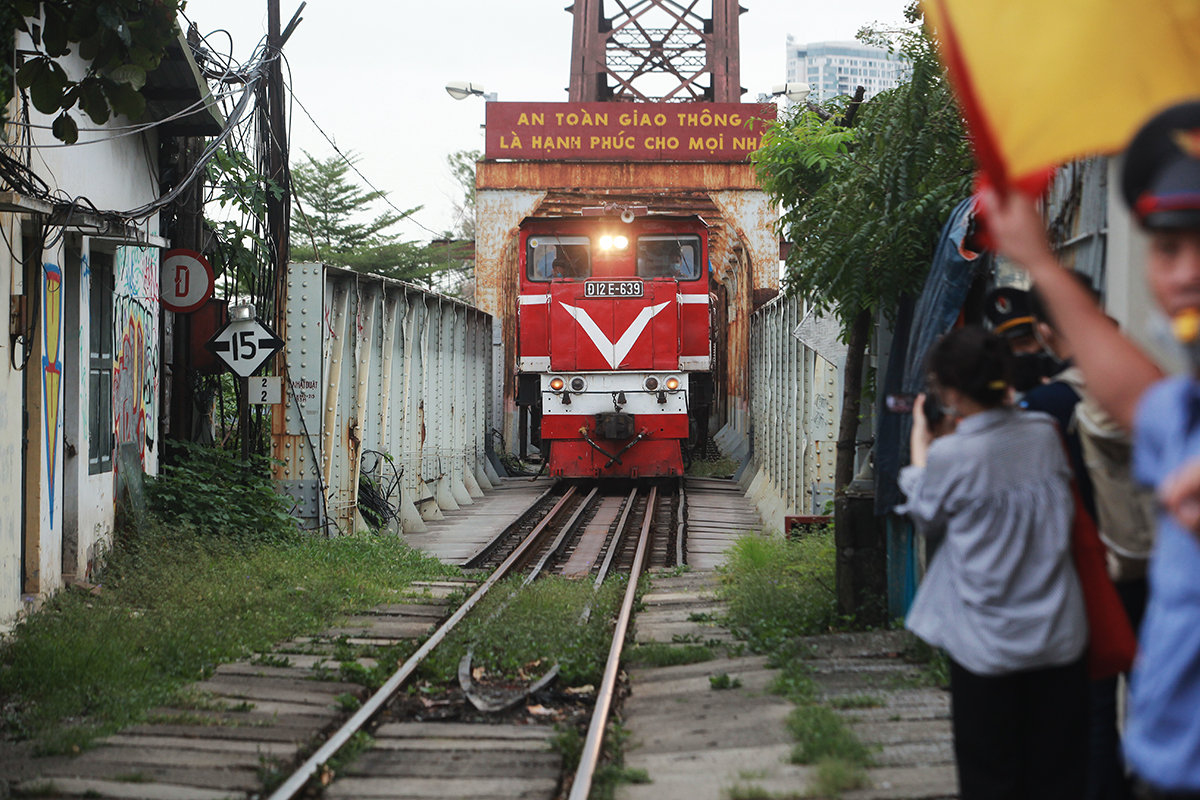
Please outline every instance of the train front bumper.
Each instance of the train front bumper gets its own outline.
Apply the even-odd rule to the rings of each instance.
[[[550,446],[550,474],[559,477],[643,477],[678,475],[683,473],[681,441],[689,436],[687,375],[673,372],[621,372],[552,374],[542,375],[542,440]],[[672,377],[679,382],[674,390],[666,390],[667,380]],[[648,378],[655,378],[654,389],[648,389]],[[555,378],[560,379],[562,388],[554,389]]]

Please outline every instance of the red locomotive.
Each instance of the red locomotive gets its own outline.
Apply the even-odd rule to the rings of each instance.
[[[635,216],[628,210],[619,216],[526,219],[519,229],[518,404],[531,406],[534,429],[552,477],[646,477],[680,475],[692,444],[705,441],[711,399],[708,228],[699,217]]]

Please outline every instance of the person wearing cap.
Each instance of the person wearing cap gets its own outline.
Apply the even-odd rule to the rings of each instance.
[[[1131,678],[1128,717],[1123,743],[1127,763],[1141,783],[1142,796],[1152,798],[1200,798],[1200,346],[1200,142],[1200,103],[1190,102],[1167,109],[1148,122],[1130,144],[1123,163],[1122,195],[1150,239],[1145,273],[1152,293],[1191,365],[1190,373],[1166,379],[1158,366],[1120,331],[1053,256],[1033,202],[1017,193],[983,192],[981,199],[997,249],[1028,270],[1054,319],[1075,345],[1075,357],[1093,396],[1118,424],[1133,431],[1133,462],[1136,479],[1155,490],[1162,506],[1148,574],[1149,596],[1140,632],[1139,652]]]
[[[1112,462],[1092,451],[1093,462],[1089,465],[1081,437],[1081,428],[1093,431],[1091,441],[1096,442],[1096,426],[1104,428],[1104,434],[1128,442],[1124,432],[1109,425],[1107,416],[1088,397],[1082,372],[1074,365],[1072,344],[1047,312],[1039,293],[1035,289],[1029,293],[1029,311],[1034,321],[1033,331],[1048,379],[1027,392],[1019,403],[1022,408],[1050,414],[1058,424],[1066,446],[1068,459],[1083,507],[1097,525],[1106,544],[1112,541],[1101,522],[1108,519],[1098,511],[1098,501],[1092,479],[1092,469],[1098,470],[1110,495],[1101,497],[1108,512],[1133,499],[1136,493],[1127,481],[1122,487],[1114,478]],[[1119,681],[1116,675],[1091,681],[1087,789],[1086,800],[1126,800],[1133,796],[1121,756],[1118,716]],[[1134,630],[1140,621],[1145,594],[1145,581],[1115,570],[1110,563],[1110,573]],[[1087,276],[1075,271],[1072,275],[1095,301],[1099,298]],[[1128,474],[1128,461],[1124,461],[1122,474]],[[1116,554],[1110,551],[1110,558],[1115,564]]]
[[[995,333],[1007,341],[1013,353],[1013,387],[1020,395],[1042,385],[1043,378],[1051,376],[1053,362],[1035,332],[1035,320],[1031,308],[1031,297],[1028,291],[1011,287],[1001,287],[990,292],[985,299],[984,308],[985,315]]]

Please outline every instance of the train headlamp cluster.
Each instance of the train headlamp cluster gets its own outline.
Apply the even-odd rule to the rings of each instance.
[[[653,392],[664,390],[673,393],[679,390],[681,383],[680,378],[673,375],[663,378],[653,375],[649,375],[644,379],[643,384],[644,388],[648,391]]]
[[[587,390],[587,380],[582,376],[577,375],[565,378],[560,376],[553,376],[549,382],[549,386],[552,391],[559,392],[563,392],[568,391],[576,393],[581,393]]]
[[[599,241],[599,245],[602,250],[610,250],[614,248],[620,250],[624,250],[628,248],[629,242],[628,238],[623,235],[612,236],[607,234],[600,237]]]
[[[556,393],[561,393],[564,399],[570,394],[582,394],[588,390],[588,379],[582,375],[557,375],[550,378],[548,382],[549,389]],[[662,395],[664,399],[659,402],[665,402],[665,395],[669,393],[674,394],[682,388],[682,379],[677,375],[648,375],[643,378],[643,387],[646,391]]]

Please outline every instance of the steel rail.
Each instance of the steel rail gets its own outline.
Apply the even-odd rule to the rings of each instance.
[[[599,487],[597,484],[583,500],[572,515],[562,527],[559,533],[551,545],[538,561],[530,572],[524,579],[523,586],[526,586],[538,577],[550,559],[557,556],[567,540],[569,534],[575,528],[582,516],[589,508],[599,493]]]
[[[629,495],[613,537],[594,583],[594,588],[599,589],[610,570],[616,554],[627,533],[628,521],[631,511],[636,501],[637,489],[633,488]]]
[[[523,524],[540,505],[556,488],[556,483],[552,485],[544,491],[512,522],[464,562],[464,568],[474,568],[487,559],[499,546],[513,527]]]
[[[617,620],[604,673],[581,754],[579,766],[567,800],[587,800],[600,754],[603,737],[615,690],[622,649],[631,618],[640,576],[648,547],[657,498],[657,487],[650,489],[640,536],[623,602]]]
[[[616,553],[625,537],[629,516],[636,500],[638,489],[634,487],[628,497],[602,564],[594,581],[593,591],[598,592],[608,574]],[[579,622],[583,624],[588,622],[593,609],[593,602],[589,601],[581,614]]]
[[[467,600],[453,613],[391,677],[381,688],[282,784],[270,795],[269,800],[289,800],[304,787],[310,777],[338,751],[391,697],[416,668],[481,599],[524,555],[533,545],[552,520],[574,495],[576,487],[570,487],[555,505],[522,542]]]

